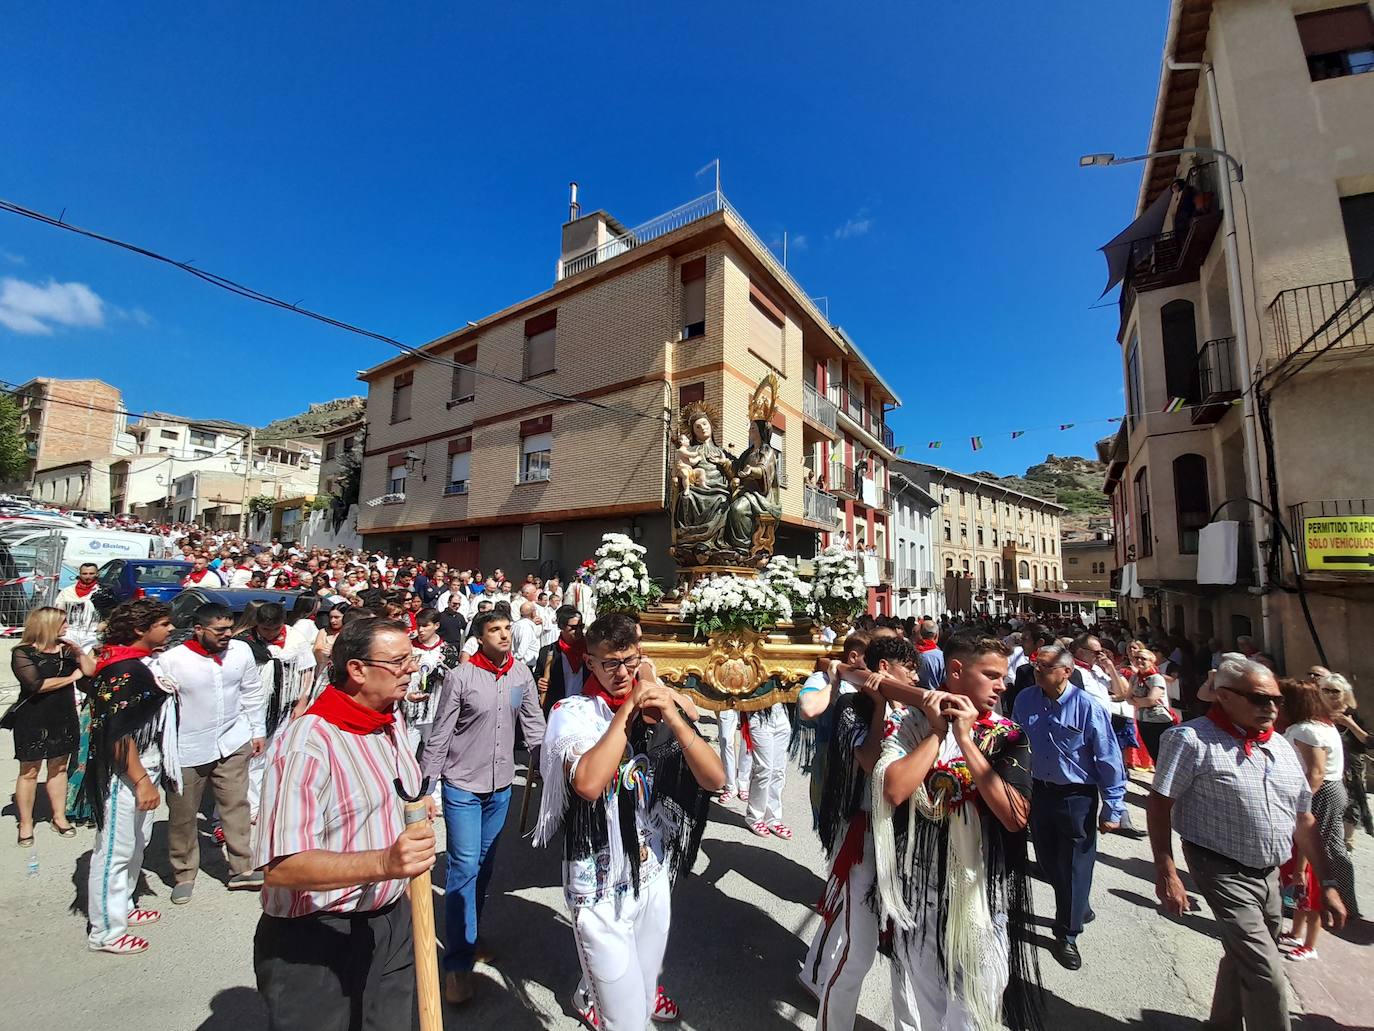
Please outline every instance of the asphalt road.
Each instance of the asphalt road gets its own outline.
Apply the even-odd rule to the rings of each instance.
[[[211,840],[203,837],[204,868],[191,906],[171,908],[164,807],[145,861],[148,891],[142,904],[163,910],[163,921],[146,929],[153,948],[138,958],[90,953],[84,943],[85,883],[93,834],[85,830],[69,841],[38,825],[40,873],[26,876],[28,852],[13,846],[13,805],[4,806],[0,850],[1,1027],[104,1031],[115,1025],[146,1031],[263,1031],[266,1017],[253,985],[250,947],[259,909],[254,895],[227,892],[220,882],[228,873]],[[786,788],[787,817],[797,832],[793,842],[755,838],[745,827],[740,805],[715,809],[697,868],[677,887],[664,981],[683,1010],[683,1027],[697,1031],[771,1031],[814,1025],[814,1002],[796,985],[795,974],[816,920],[811,909],[824,879],[819,845],[810,831],[805,779],[793,769]],[[1071,974],[1040,953],[1051,1028],[1098,1031],[1132,1028],[1195,1028],[1206,1014],[1221,948],[1207,910],[1174,921],[1158,915],[1147,843],[1113,835],[1102,844],[1093,897],[1098,918],[1080,940],[1085,966]],[[480,994],[462,1010],[446,1010],[446,1027],[513,1030],[578,1027],[567,1003],[579,973],[560,888],[557,850],[535,850],[515,833],[520,792],[517,786],[483,925],[483,936],[497,953],[494,965],[480,967]],[[1357,923],[1343,941],[1324,937],[1319,960],[1296,969],[1295,1009],[1308,1011],[1305,1028],[1374,1026],[1374,924]],[[886,961],[880,957],[865,986],[858,1027],[867,1031],[891,1026]],[[1366,908],[1374,910],[1374,840],[1361,835],[1355,859]],[[0,783],[10,784],[17,770],[8,733],[0,734]],[[1036,885],[1037,911],[1052,912],[1052,898],[1046,886]],[[1144,789],[1137,784],[1129,796],[1142,827]],[[1038,939],[1047,943],[1049,919],[1038,916]],[[436,892],[440,937],[443,933],[443,902]]]

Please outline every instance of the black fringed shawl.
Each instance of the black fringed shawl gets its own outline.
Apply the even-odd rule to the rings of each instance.
[[[824,767],[820,774],[823,778],[817,817],[818,832],[828,860],[833,858],[841,843],[848,825],[860,808],[862,793],[866,790],[868,777],[855,760],[855,753],[873,715],[874,700],[864,694],[857,692],[845,695],[834,705],[833,722],[826,748]]]
[[[630,755],[644,754],[648,758],[652,785],[646,812],[662,807],[661,818],[650,817],[663,833],[664,863],[673,884],[681,872],[690,871],[695,862],[708,817],[711,795],[699,785],[674,734],[662,723],[651,726],[636,717],[629,730]],[[610,846],[605,797],[589,801],[570,791],[567,811],[564,821],[564,858],[569,862],[590,858]],[[614,801],[618,808],[618,822],[621,844],[628,864],[635,898],[639,896],[640,847],[634,791],[617,784]]]
[[[252,652],[254,661],[261,669],[265,667],[270,671],[270,681],[263,684],[267,694],[265,718],[266,735],[269,739],[273,736],[285,713],[287,706],[282,696],[283,678],[282,662],[272,655],[267,644],[262,642],[255,631],[250,628],[234,639],[246,643]]]
[[[122,741],[129,739],[140,753],[159,741],[160,727],[159,717],[165,704],[175,704],[173,697],[161,688],[153,674],[139,658],[129,658],[106,665],[96,674],[90,698],[91,712],[88,758],[86,764],[83,789],[97,827],[104,827],[106,798],[111,779],[124,771],[124,764],[116,754]]]
[[[1030,939],[1033,910],[1027,851],[1028,831],[1010,832],[987,808],[979,796],[974,796],[982,831],[987,899],[991,912],[1007,914],[1009,945],[1009,984],[1003,996],[1003,1019],[1011,1031],[1039,1031],[1043,1026],[1043,996],[1036,949]],[[892,812],[897,856],[908,856],[898,872],[902,894],[911,913],[920,915],[930,897],[938,899],[936,918],[936,947],[942,971],[945,965],[946,893],[949,818],[935,823],[917,813],[914,822],[914,840],[907,841],[910,800]],[[1019,726],[1009,722],[1002,729],[975,727],[975,740],[1004,784],[1029,801],[1031,790],[1031,766],[1029,740]],[[915,930],[903,932],[908,935],[925,935],[930,927],[921,920]],[[868,901],[871,907],[879,909],[876,886]],[[922,717],[910,712],[907,719]]]

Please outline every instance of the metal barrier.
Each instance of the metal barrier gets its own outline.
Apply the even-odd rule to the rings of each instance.
[[[55,529],[49,533],[19,545],[10,544],[0,537],[0,636],[15,636],[20,632],[28,615],[33,609],[54,604],[57,594],[63,543],[61,532]]]

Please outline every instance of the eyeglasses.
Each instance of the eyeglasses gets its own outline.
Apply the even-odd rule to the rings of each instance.
[[[1056,662],[1047,664],[1039,663],[1033,664],[1036,671],[1047,673],[1056,670],[1068,669],[1067,665]]]
[[[623,659],[595,660],[603,672],[609,675],[614,675],[622,668],[631,673],[635,672],[642,663],[642,656],[638,655]]]
[[[413,665],[418,666],[417,660],[413,654],[400,658],[389,659],[381,658],[361,658],[357,660],[366,665],[383,666],[397,672]]]
[[[221,627],[200,627],[206,632],[218,636],[227,636],[231,634],[233,630],[233,625]]]
[[[1271,705],[1277,707],[1282,701],[1281,695],[1256,692],[1242,691],[1230,686],[1217,685],[1221,690],[1225,690],[1248,701],[1252,705],[1258,708],[1262,708]]]

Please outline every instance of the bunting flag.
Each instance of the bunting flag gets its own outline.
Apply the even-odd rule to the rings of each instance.
[[[898,456],[903,455],[905,450],[905,445],[898,445],[895,449],[894,453]]]
[[[1011,439],[1014,440],[1024,435],[1024,431],[1019,430],[1015,431],[1011,431]]]
[[[1062,431],[1068,430],[1073,428],[1075,424],[1071,423],[1066,424],[1059,424],[1059,430]]]
[[[938,449],[942,446],[942,442],[938,441],[932,441],[928,443],[928,449]]]
[[[970,439],[973,452],[976,452],[982,449],[984,445],[981,436],[972,436]]]
[[[1166,405],[1162,410],[1165,413],[1173,413],[1181,411],[1186,405],[1186,399],[1181,397],[1171,397]]]
[[[1124,417],[1111,417],[1106,420],[1107,422],[1112,423],[1119,423],[1123,421]]]

